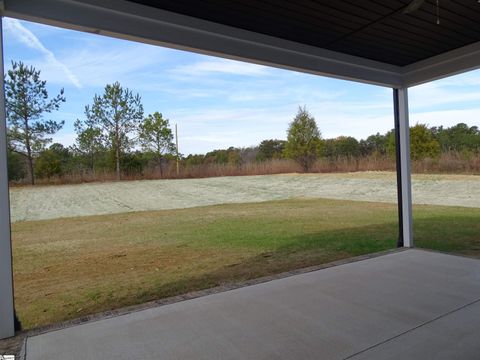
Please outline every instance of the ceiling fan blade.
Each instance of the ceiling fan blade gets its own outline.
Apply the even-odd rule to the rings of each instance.
[[[408,14],[413,12],[419,9],[425,2],[425,0],[412,0],[405,8],[403,11],[403,14]]]

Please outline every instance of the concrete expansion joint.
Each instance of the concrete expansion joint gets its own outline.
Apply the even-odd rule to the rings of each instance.
[[[343,360],[354,359],[356,356],[378,347],[389,342],[399,338],[418,329],[434,322],[442,318],[444,318],[452,314],[462,310],[468,307],[480,302],[480,298],[461,306],[456,308],[443,314],[422,323],[414,327],[382,341],[355,353],[349,356],[344,358]]]

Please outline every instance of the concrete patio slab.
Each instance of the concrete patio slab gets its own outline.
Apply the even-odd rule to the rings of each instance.
[[[76,326],[27,338],[26,355],[27,360],[48,359],[237,359],[401,359],[450,358],[477,359],[480,352],[480,297],[480,261],[472,259],[419,250],[408,250],[374,258],[194,299]]]

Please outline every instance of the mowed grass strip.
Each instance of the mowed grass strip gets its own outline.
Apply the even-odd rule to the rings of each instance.
[[[301,199],[257,203],[221,205],[177,210],[143,212],[15,223],[13,227],[13,242],[16,309],[24,327],[29,328],[82,316],[88,314],[216,286],[224,283],[244,280],[396,247],[397,233],[397,210],[394,204],[316,199]],[[480,209],[432,206],[415,206],[415,230],[416,244],[434,249],[474,255],[480,255]]]

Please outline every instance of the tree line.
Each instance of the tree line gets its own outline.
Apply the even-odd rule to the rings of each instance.
[[[341,136],[334,138],[323,139],[314,118],[305,107],[300,107],[287,132],[287,140],[270,139],[262,141],[258,146],[247,148],[237,148],[231,147],[225,150],[216,150],[203,155],[190,155],[185,158],[186,165],[198,165],[211,163],[240,165],[250,161],[266,161],[274,159],[295,159],[304,171],[309,171],[317,159],[324,158],[335,161],[341,158],[358,158],[372,156],[385,156],[395,159],[395,134],[393,129],[384,134],[377,133],[359,141],[355,138],[350,136]],[[433,160],[439,157],[441,153],[454,152],[466,157],[480,154],[480,129],[476,126],[469,126],[463,122],[451,127],[429,127],[423,124],[416,124],[410,128],[411,157],[414,162],[428,158]]]
[[[255,146],[214,150],[205,154],[182,156],[176,153],[170,122],[158,111],[145,116],[141,97],[119,83],[106,85],[102,94],[95,94],[91,104],[85,106],[83,117],[74,122],[76,136],[75,143],[69,147],[56,143],[52,144],[51,136],[63,128],[65,122],[48,119],[48,115],[59,109],[66,100],[63,88],[55,97],[49,97],[45,81],[41,80],[39,71],[20,62],[13,62],[5,78],[9,173],[10,181],[27,179],[33,185],[36,178],[53,178],[75,173],[87,173],[114,172],[116,180],[127,174],[141,174],[148,169],[157,171],[160,178],[178,160],[184,169],[215,164],[220,165],[241,166],[247,164],[290,159],[298,163],[303,171],[308,172],[318,159],[327,159],[333,162],[343,158],[357,159],[372,156],[395,158],[395,138],[393,130],[383,134],[377,133],[359,141],[355,137],[343,136],[327,139],[323,138],[315,120],[305,106],[300,108],[288,128],[286,140],[268,139]],[[423,124],[417,124],[410,129],[412,160],[435,159],[442,153],[453,152],[468,156],[478,155],[480,151],[480,131],[478,127],[460,123],[451,127],[429,127]]]

